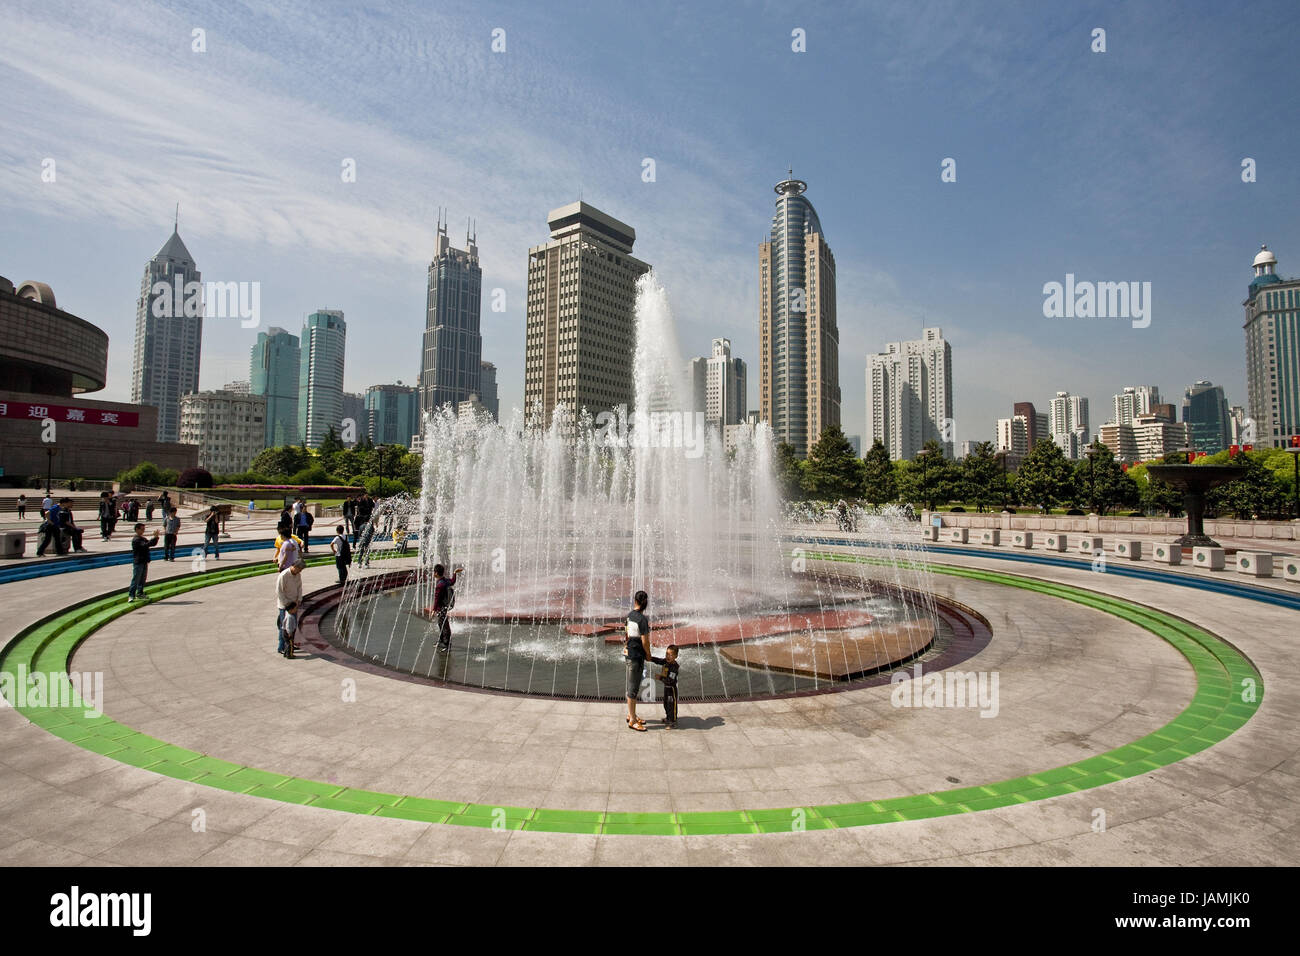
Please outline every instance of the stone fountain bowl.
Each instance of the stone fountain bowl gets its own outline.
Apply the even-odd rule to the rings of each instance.
[[[1242,466],[1230,465],[1159,464],[1146,466],[1148,475],[1162,481],[1176,489],[1185,492],[1203,492],[1242,477],[1247,470]]]

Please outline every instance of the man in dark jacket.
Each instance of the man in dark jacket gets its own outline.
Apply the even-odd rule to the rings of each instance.
[[[145,524],[137,523],[134,527],[134,535],[131,540],[133,563],[133,574],[131,583],[128,593],[128,603],[132,602],[138,597],[142,599],[145,597],[145,588],[150,558],[150,549],[158,543],[159,536],[156,532],[151,539],[145,539]]]
[[[445,567],[441,564],[436,564],[434,568],[435,581],[434,610],[439,629],[438,650],[445,651],[450,648],[451,630],[449,622],[449,614],[454,602],[454,590],[459,574],[463,572],[463,568],[455,568],[450,578],[445,576]]]

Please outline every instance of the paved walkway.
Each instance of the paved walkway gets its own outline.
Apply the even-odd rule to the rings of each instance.
[[[1000,673],[1000,713],[986,720],[974,709],[902,709],[891,706],[889,686],[787,700],[682,706],[684,729],[633,735],[623,727],[618,704],[546,701],[409,684],[308,657],[289,662],[275,654],[270,577],[213,586],[136,610],[98,630],[75,655],[74,670],[103,672],[107,716],[172,743],[263,769],[374,790],[500,805],[643,812],[750,809],[876,799],[994,781],[1051,767],[1119,746],[1163,725],[1186,706],[1194,690],[1193,670],[1172,646],[1130,623],[1068,601],[981,582],[936,575],[938,593],[982,610],[992,625],[993,641],[961,668]],[[11,710],[0,711],[0,863],[166,864],[803,863],[1300,863],[1300,759],[1294,734],[1300,699],[1290,679],[1300,661],[1292,614],[1252,601],[1073,568],[1009,566],[974,549],[969,554],[936,556],[940,563],[992,569],[1104,591],[1185,617],[1232,642],[1258,666],[1267,691],[1258,714],[1226,741],[1167,767],[1092,790],[994,810],[855,828],[785,833],[690,836],[627,836],[498,831],[362,816],[196,786],[116,762],[53,736]],[[108,568],[0,586],[9,634],[75,598],[126,585],[128,570]],[[332,569],[308,569],[307,588],[330,584]],[[158,579],[190,567],[153,564]],[[355,680],[355,703],[343,702],[344,680]],[[1106,831],[1093,832],[1098,810],[1105,811]],[[246,551],[227,560],[244,563],[262,557]]]

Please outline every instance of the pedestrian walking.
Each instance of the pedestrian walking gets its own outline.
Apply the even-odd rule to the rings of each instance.
[[[205,517],[205,524],[203,556],[207,557],[209,544],[212,546],[215,558],[220,559],[218,539],[220,528],[220,513],[217,505],[212,505]]]
[[[314,518],[303,501],[295,519],[296,526],[295,530],[297,535],[301,540],[304,555],[309,553],[309,544],[310,532],[314,522]]]
[[[176,507],[171,507],[163,522],[164,540],[164,560],[174,562],[175,558],[176,544],[181,523]]]
[[[25,519],[25,514],[27,506],[27,498],[25,494],[20,494],[17,501],[17,515],[20,520]]]

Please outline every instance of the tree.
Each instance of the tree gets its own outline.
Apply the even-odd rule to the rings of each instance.
[[[1096,439],[1086,451],[1086,458],[1076,463],[1074,469],[1074,487],[1077,500],[1088,504],[1095,514],[1104,515],[1108,508],[1123,505],[1135,506],[1140,500],[1140,489],[1134,479],[1124,472],[1110,448]]]
[[[920,501],[923,509],[934,510],[936,503],[948,503],[961,492],[960,473],[955,463],[944,456],[944,446],[937,440],[931,438],[917,455],[900,470],[898,484],[899,492],[904,499],[913,502]]]
[[[979,513],[986,509],[1003,500],[1002,487],[1003,474],[1001,465],[996,456],[991,442],[978,442],[961,464],[962,498],[967,501],[975,503]]]
[[[1231,512],[1239,518],[1265,518],[1282,515],[1288,508],[1287,488],[1279,479],[1278,475],[1266,466],[1267,452],[1237,454],[1233,462],[1244,466],[1245,470],[1241,478],[1211,490],[1207,496],[1207,507],[1218,515]]]
[[[1139,506],[1146,514],[1161,513],[1173,517],[1182,515],[1183,503],[1182,494],[1165,482],[1151,477],[1147,471],[1145,464],[1139,463],[1130,466],[1126,474],[1137,484],[1139,492]]]
[[[864,458],[862,464],[863,480],[862,497],[873,505],[885,504],[897,500],[898,490],[894,467],[887,450],[880,439],[876,439]]]
[[[186,468],[178,477],[177,487],[184,488],[211,488],[214,483],[211,473],[204,468]]]
[[[802,497],[804,463],[799,460],[795,448],[788,443],[781,442],[776,447],[775,465],[774,469],[780,495],[786,500],[798,500]]]
[[[1036,443],[1022,463],[1016,475],[1016,491],[1020,500],[1038,505],[1041,511],[1046,512],[1053,507],[1070,501],[1074,493],[1073,473],[1070,464],[1059,447],[1051,439],[1042,439]]]
[[[266,449],[255,456],[248,470],[262,474],[277,482],[287,482],[292,475],[309,466],[313,459],[308,450],[296,446],[286,445]]]
[[[863,475],[861,463],[854,453],[852,447],[839,426],[832,425],[824,430],[810,451],[805,468],[804,486],[813,497],[831,500],[842,498],[856,498],[861,496]]]
[[[331,468],[331,460],[335,454],[343,450],[345,446],[335,433],[334,427],[330,425],[325,436],[322,440],[318,450],[319,456],[325,468]]]
[[[135,486],[155,486],[164,484],[162,472],[155,464],[146,461],[139,464],[130,469],[124,470],[117,475],[118,481],[124,484],[129,484]]]

